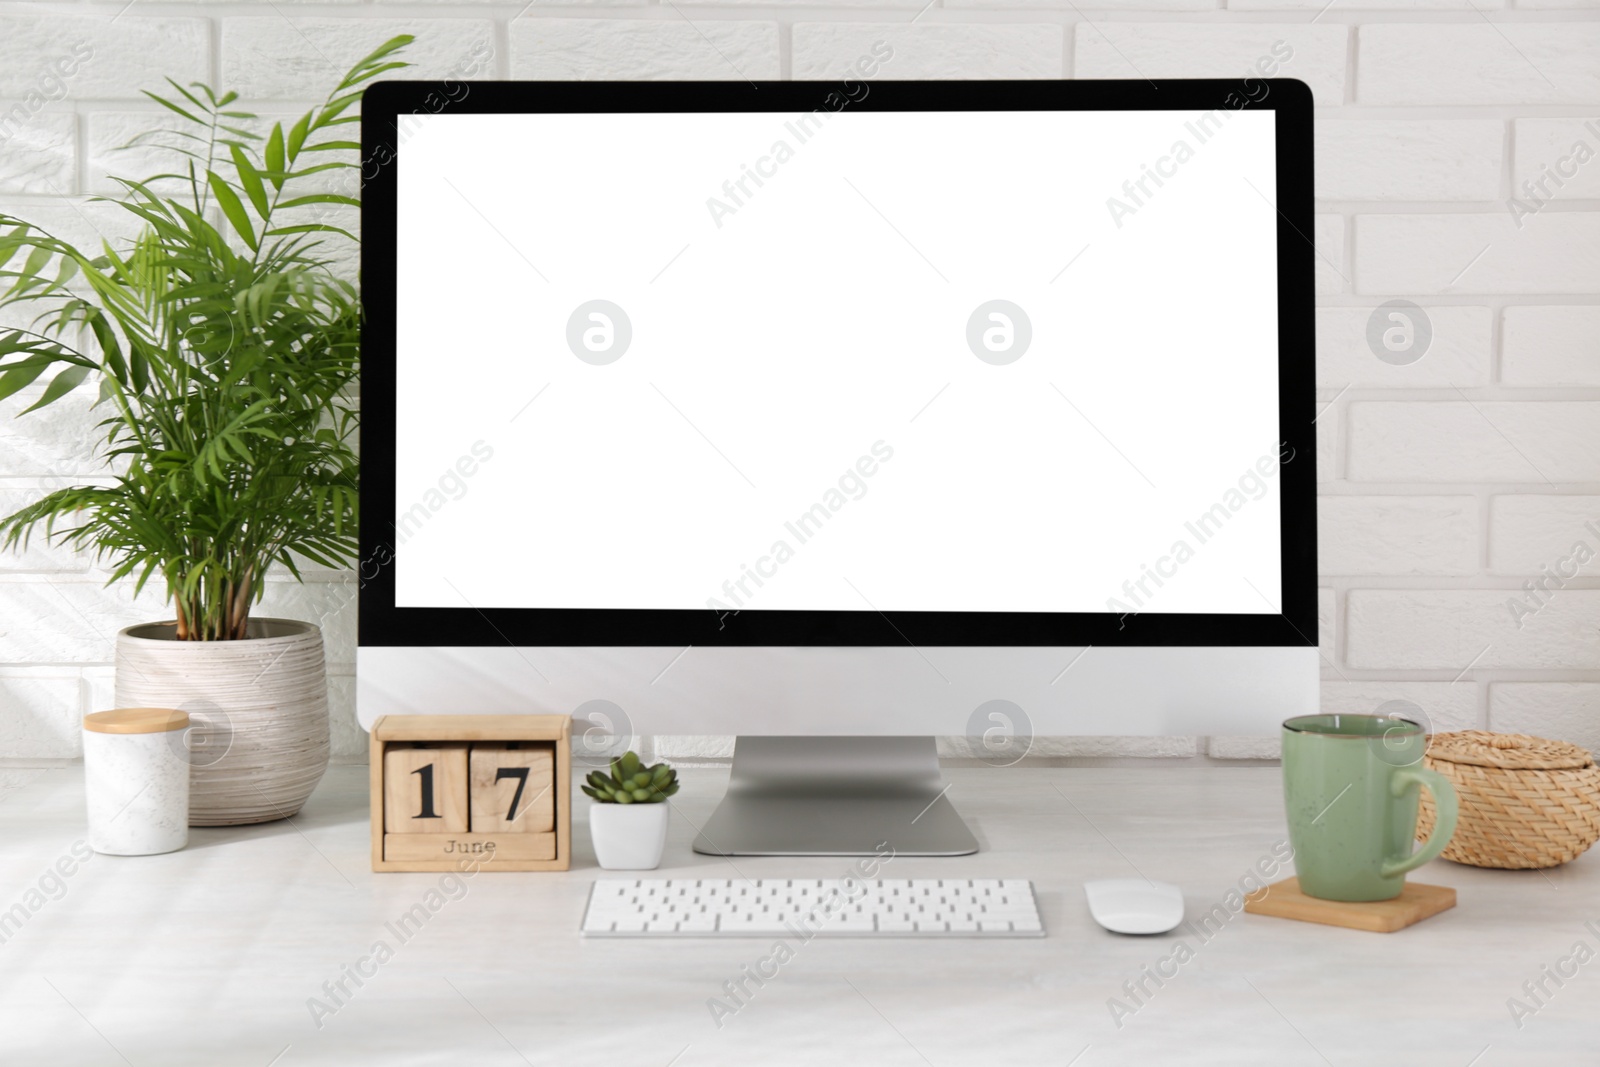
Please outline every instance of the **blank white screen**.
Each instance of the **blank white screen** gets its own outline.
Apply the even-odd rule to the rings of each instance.
[[[1280,598],[1273,114],[1149,112],[852,113],[848,109],[806,129],[785,114],[439,115],[413,121],[399,152],[396,583],[397,606],[1006,611],[1277,613]],[[574,309],[597,298],[622,308],[632,328],[627,351],[605,366],[580,359],[567,344]],[[968,321],[979,306],[998,298],[1022,308],[1032,329],[1026,352],[1001,366],[969,348]]]

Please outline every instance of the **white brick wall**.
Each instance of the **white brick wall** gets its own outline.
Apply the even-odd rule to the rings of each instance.
[[[27,101],[31,92],[50,99],[61,86],[66,99],[137,98],[139,89],[162,87],[167,76],[184,83],[210,76],[209,19],[187,17],[152,17],[141,10],[119,16],[51,14],[21,15],[31,5],[11,4],[0,16],[0,42],[4,42],[5,62],[0,63],[0,97],[10,106]]]
[[[1561,482],[1600,482],[1600,403],[1589,401],[1458,400],[1361,402],[1350,405],[1348,471],[1352,480],[1380,482],[1492,482],[1537,483],[1554,490]]]
[[[1319,503],[1319,570],[1326,575],[1468,575],[1479,569],[1475,542],[1478,525],[1476,500],[1472,497],[1400,496],[1341,496],[1325,496]]]
[[[1502,121],[1478,119],[1364,119],[1329,119],[1316,125],[1316,186],[1320,200],[1401,200],[1467,201],[1496,199],[1500,187],[1505,131]]]
[[[42,110],[18,128],[14,135],[0,143],[0,193],[47,194],[66,194],[74,188],[76,118],[69,112],[47,112]]]
[[[406,73],[419,78],[441,78],[452,75],[475,53],[493,48],[494,24],[487,19],[423,18],[358,20],[305,16],[291,20],[275,13],[260,16],[221,18],[220,70],[223,81],[249,100],[303,99],[312,87],[322,90],[373,47],[392,36],[405,33],[425,35],[430,44],[411,59],[414,67]]]
[[[536,79],[660,79],[753,80],[779,77],[780,62],[778,25],[764,22],[702,22],[618,19],[612,20],[564,19],[521,19],[510,26],[510,72],[513,77]]]
[[[1366,307],[1322,307],[1317,312],[1317,380],[1319,387],[1338,390],[1350,386],[1381,386],[1407,389],[1425,386],[1464,387],[1490,384],[1492,341],[1492,313],[1488,307],[1423,305],[1431,327],[1431,341],[1421,360],[1405,366],[1376,359],[1366,337],[1372,310]]]
[[[0,749],[11,759],[48,759],[81,752],[80,717],[83,713],[83,679],[72,669],[44,667],[0,667],[0,707],[9,711],[0,717]]]
[[[803,23],[793,26],[793,78],[826,78],[844,76],[861,56],[871,54],[875,43],[882,40],[895,50],[892,59],[884,64],[878,77],[899,79],[1016,78],[1060,78],[1063,73],[1063,32],[1061,26],[1014,23],[999,25],[878,24],[868,23],[832,24]]]
[[[1332,295],[1350,291],[1350,272],[1346,257],[1345,241],[1346,221],[1342,215],[1318,214],[1315,218],[1313,240],[1316,252],[1315,268],[1315,291],[1318,296]]]
[[[1331,106],[1344,102],[1346,84],[1348,31],[1340,25],[1292,23],[1267,23],[1230,20],[1224,25],[1096,21],[1076,25],[1074,75],[1081,78],[1197,77],[1257,77],[1275,70],[1279,76],[1298,78],[1311,86],[1318,105]],[[1292,54],[1286,60],[1275,62],[1274,46],[1282,42]]]
[[[1542,496],[1517,494],[1493,496],[1490,505],[1489,543],[1490,547],[1489,566],[1492,573],[1513,576],[1542,575],[1547,568],[1556,568],[1564,558],[1572,557],[1572,563],[1561,565],[1560,569],[1569,572],[1576,568],[1580,574],[1600,574],[1600,515],[1600,497],[1583,495]],[[1575,548],[1581,542],[1596,553],[1591,561]]]
[[[1600,589],[1559,589],[1547,598],[1541,609],[1522,616],[1509,606],[1524,599],[1521,591],[1513,588],[1490,589],[1358,589],[1347,594],[1347,662],[1356,669],[1439,671],[1454,676],[1469,669],[1556,670],[1565,668],[1600,669]]]
[[[1523,386],[1554,385],[1600,385],[1600,345],[1595,344],[1600,335],[1600,306],[1592,305],[1547,306],[1515,306],[1506,308],[1503,315],[1502,380],[1508,384]]]
[[[1362,25],[1358,32],[1360,81],[1355,100],[1365,105],[1462,105],[1593,104],[1600,96],[1600,67],[1592,59],[1600,50],[1600,24],[1493,21],[1474,15],[1458,24],[1420,23],[1389,23]]]
[[[785,78],[833,76],[881,39],[896,49],[880,77],[994,78],[1240,76],[1264,61],[1312,85],[1317,101],[1317,178],[1318,410],[1324,707],[1358,713],[1398,698],[1416,703],[1436,727],[1495,726],[1600,744],[1600,534],[1600,399],[1600,0],[1118,0],[842,0],[827,4],[805,0],[576,0],[536,4],[357,2],[199,4],[144,0],[137,7],[0,2],[0,208],[27,216],[78,242],[126,233],[125,216],[86,197],[111,191],[108,173],[145,171],[147,155],[112,150],[163,117],[138,91],[174,78],[223,80],[270,114],[305,106],[346,61],[395,32],[414,32],[416,73],[541,78]],[[164,614],[159,595],[102,589],[104,573],[73,551],[38,546],[0,559],[0,758],[60,758],[77,752],[76,716],[110,701],[110,641],[117,627]],[[11,419],[36,393],[0,403],[0,507],[9,508],[54,485],[95,475],[84,454],[94,423],[87,393],[20,422]],[[364,741],[353,720],[354,607],[345,575],[318,574],[307,588],[274,583],[264,610],[320,620],[327,628],[336,753],[361,759]],[[1054,755],[1270,756],[1275,738],[1073,740],[1041,747]],[[1421,358],[1404,366],[1378,359],[1365,338],[1374,308],[1393,299],[1419,304],[1432,338]],[[726,753],[720,742],[664,737],[658,750],[701,758]],[[1579,541],[1597,558],[1568,563]]]
[[[1576,683],[1499,683],[1491,685],[1489,697],[1489,720],[1492,728],[1500,731],[1559,737],[1582,745],[1592,752],[1600,750],[1600,716],[1595,715],[1595,708],[1600,705],[1600,684],[1589,682]]]
[[[1361,214],[1355,219],[1357,291],[1367,294],[1408,293],[1434,295],[1486,293],[1523,294],[1600,293],[1600,213],[1547,210],[1519,224],[1507,210],[1475,214]]]
[[[1600,117],[1590,116],[1583,118],[1540,118],[1518,119],[1515,124],[1515,164],[1512,186],[1521,192],[1525,182],[1537,182],[1543,177],[1546,181],[1544,195],[1560,199],[1600,199],[1600,165],[1596,165],[1596,156],[1600,154]]]

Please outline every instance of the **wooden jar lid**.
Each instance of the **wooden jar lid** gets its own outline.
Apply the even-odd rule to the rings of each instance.
[[[84,717],[83,726],[87,731],[111,734],[137,734],[165,732],[186,729],[190,724],[190,717],[186,712],[168,709],[150,708],[129,708],[92,713]]]
[[[1583,768],[1592,765],[1591,754],[1578,745],[1519,734],[1506,734],[1475,730],[1468,730],[1434,735],[1427,751],[1428,758],[1452,763],[1515,770],[1550,770]]]

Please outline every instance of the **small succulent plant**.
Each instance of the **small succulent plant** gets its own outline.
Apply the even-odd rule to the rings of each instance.
[[[678,791],[676,772],[664,762],[646,767],[634,752],[630,751],[611,762],[609,775],[597,770],[590,773],[581,789],[599,803],[629,804],[662,802]]]

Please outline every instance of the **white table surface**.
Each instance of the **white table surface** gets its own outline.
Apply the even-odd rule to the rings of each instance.
[[[1193,920],[1212,908],[1285,834],[1276,768],[951,769],[952,795],[984,845],[979,855],[954,859],[895,858],[882,877],[1020,877],[1034,880],[1048,936],[1037,940],[811,940],[719,1028],[706,1001],[770,950],[772,939],[582,940],[577,932],[594,867],[580,795],[574,824],[575,868],[567,874],[481,874],[464,882],[404,944],[386,926],[440,885],[440,875],[370,873],[366,768],[335,767],[293,822],[193,831],[187,850],[159,857],[89,859],[52,895],[26,895],[85,832],[80,769],[0,771],[0,909],[42,902],[0,948],[0,1063],[6,1067],[383,1065],[680,1067],[777,1064],[986,1065],[1243,1064],[1480,1067],[1600,1064],[1600,854],[1548,872],[1497,872],[1433,862],[1418,880],[1456,887],[1459,906],[1416,927],[1388,936],[1239,914],[1206,943],[1184,930],[1152,938],[1117,937],[1092,924],[1081,893],[1084,879],[1143,875],[1181,885]],[[715,859],[690,852],[691,837],[721,794],[725,773],[691,769],[678,797],[661,877],[836,877],[848,861],[832,858]],[[395,951],[319,1028],[307,1003],[382,939]],[[1517,1027],[1507,1002],[1582,942],[1596,954]],[[1107,1004],[1183,941],[1194,956],[1118,1027]]]

